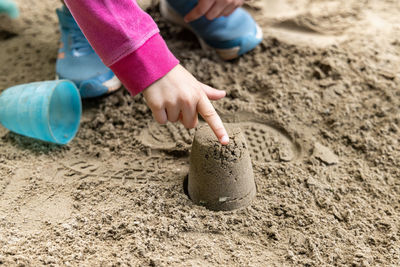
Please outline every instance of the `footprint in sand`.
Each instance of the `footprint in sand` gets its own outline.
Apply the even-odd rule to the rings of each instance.
[[[255,18],[263,28],[266,36],[274,37],[284,42],[299,45],[309,45],[321,47],[329,46],[335,44],[345,41],[348,37],[346,33],[348,29],[354,26],[360,19],[361,13],[358,5],[347,4],[343,6],[336,2],[321,2],[305,3],[297,5],[291,2],[282,0],[270,0],[266,1],[258,1],[258,7],[263,12],[257,12],[264,15],[258,18],[255,12]]]
[[[269,34],[285,42],[295,44],[311,45],[321,47],[329,46],[335,44],[342,42],[346,40],[346,35],[340,33],[340,29],[331,29],[325,28],[320,25],[315,25],[314,21],[310,21],[302,17],[297,17],[299,18],[287,19],[279,22],[272,25],[268,30]]]
[[[72,158],[65,162],[59,162],[62,167],[58,168],[55,176],[68,177],[81,180],[89,177],[107,179],[115,179],[120,180],[124,183],[129,181],[138,184],[145,184],[151,181],[156,181],[165,179],[164,170],[166,167],[171,165],[170,159],[164,159],[162,163],[158,162],[159,156],[150,156],[148,157],[144,157],[139,160],[133,161],[122,161],[118,159],[110,159],[106,162],[103,162],[95,158],[82,160]]]
[[[173,151],[180,150],[187,150],[191,144],[194,135],[195,129],[187,130],[182,124],[178,123],[168,123],[164,125],[160,125],[156,122],[148,123],[148,128],[142,131],[140,135],[137,138],[143,145],[152,149],[159,150],[169,150]]]
[[[244,112],[238,113],[233,116],[222,116],[223,120],[231,123],[238,124],[241,128],[245,136],[249,149],[250,154],[253,161],[263,163],[274,161],[290,162],[300,157],[301,151],[300,146],[290,138],[288,133],[283,129],[279,127],[274,123],[260,119],[254,114]],[[143,145],[152,149],[170,152],[182,150],[189,151],[191,146],[195,131],[186,129],[180,124],[175,124],[169,123],[165,125],[160,125],[154,122],[150,124],[148,128],[143,130],[137,138]]]
[[[242,123],[238,123],[244,132],[249,147],[251,158],[255,161],[260,162],[281,161],[288,162],[294,160],[297,156],[296,149],[294,145],[287,137],[283,135],[276,129],[267,124],[258,123],[252,122],[246,122]]]

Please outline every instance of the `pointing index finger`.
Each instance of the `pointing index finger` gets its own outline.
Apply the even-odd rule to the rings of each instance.
[[[229,137],[223,124],[221,119],[215,110],[213,106],[205,94],[200,99],[197,106],[197,109],[199,113],[206,121],[211,128],[221,144],[226,146],[229,142]]]

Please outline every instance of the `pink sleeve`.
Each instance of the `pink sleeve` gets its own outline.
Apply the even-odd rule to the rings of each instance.
[[[111,68],[128,90],[134,95],[139,93],[154,82],[162,77],[178,64],[179,62],[169,50],[165,42],[159,34],[159,30],[152,18],[139,7],[135,0],[65,0],[66,3],[72,14],[88,40],[96,52],[107,66]]]

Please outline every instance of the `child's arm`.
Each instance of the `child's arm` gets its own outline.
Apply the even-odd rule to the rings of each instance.
[[[221,99],[226,93],[208,87],[198,81],[179,64],[178,60],[174,57],[161,37],[158,28],[152,18],[137,5],[136,1],[130,0],[64,0],[85,35],[97,53],[106,65],[111,68],[132,95],[135,95],[143,91],[148,104],[158,122],[165,123],[167,119],[171,121],[180,120],[187,127],[193,127],[197,121],[197,113],[202,114],[222,144],[227,144],[229,139],[225,129],[219,117],[215,111],[207,96],[211,99]]]

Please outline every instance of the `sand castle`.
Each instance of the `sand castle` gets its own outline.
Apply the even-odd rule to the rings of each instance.
[[[195,135],[190,156],[190,166],[188,186],[188,192],[190,197],[194,203],[204,206],[212,210],[231,210],[248,206],[256,194],[256,189],[251,161],[245,139],[238,126],[225,124],[230,138],[230,142],[226,147],[220,144],[212,131],[208,126],[203,126],[198,129]]]

